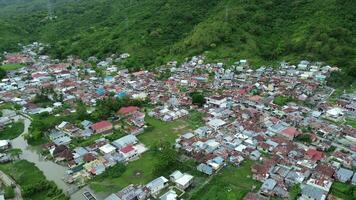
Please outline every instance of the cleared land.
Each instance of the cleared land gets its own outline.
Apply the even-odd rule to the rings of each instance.
[[[6,128],[2,131],[0,131],[0,139],[3,140],[10,140],[15,138],[19,136],[24,130],[24,124],[21,122],[15,122],[17,123],[13,123],[5,127]]]
[[[210,182],[192,195],[191,199],[195,200],[237,200],[242,199],[247,193],[251,191],[255,191],[259,189],[261,185],[261,183],[252,179],[251,168],[253,161],[247,161],[239,167],[232,166],[228,166],[222,169]]]
[[[1,68],[7,71],[16,70],[21,68],[24,67],[22,64],[7,64],[0,66],[0,68]]]
[[[136,184],[145,184],[157,177],[153,174],[155,166],[159,161],[152,151],[149,150],[142,155],[138,160],[131,162],[127,165],[127,169],[121,177],[115,178],[112,179],[108,178],[103,181],[97,182],[94,181],[90,183],[91,188],[98,192],[116,192],[121,189],[125,187],[131,183]],[[178,120],[171,122],[163,122],[157,119],[150,117],[146,117],[145,121],[149,124],[150,128],[142,134],[138,136],[138,139],[149,148],[158,142],[168,142],[173,144],[178,137],[186,131],[190,130],[191,126],[188,122],[183,119]],[[166,172],[162,172],[162,175],[167,173]]]

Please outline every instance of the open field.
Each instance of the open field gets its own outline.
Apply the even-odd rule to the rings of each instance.
[[[259,182],[252,179],[251,169],[252,161],[247,161],[239,167],[232,166],[228,166],[224,168],[206,185],[192,195],[191,199],[195,200],[199,199],[204,200],[237,200],[242,199],[249,192],[258,190],[262,184]]]
[[[7,71],[16,70],[21,68],[24,67],[22,64],[4,64],[6,65],[1,65],[0,68],[1,68]]]
[[[24,160],[14,162],[0,165],[0,169],[5,173],[13,178],[16,182],[16,183],[20,185],[22,189],[22,194],[25,198],[23,199],[40,200],[48,199],[59,200],[67,200],[68,198],[64,196],[62,192],[57,189],[56,185],[52,182],[47,181],[45,177],[41,171],[32,163]]]
[[[21,122],[15,122],[17,123],[13,123],[5,127],[6,128],[2,131],[0,131],[0,139],[3,140],[10,140],[15,138],[19,136],[24,130],[24,124]]]
[[[94,181],[90,183],[91,188],[98,192],[116,192],[131,183],[138,184],[145,184],[152,180],[156,178],[153,173],[156,165],[159,161],[152,151],[149,150],[142,155],[138,160],[131,162],[127,165],[127,169],[120,178],[107,179],[103,181],[97,182]],[[148,147],[152,147],[156,143],[161,141],[164,142],[168,142],[173,144],[178,137],[186,131],[190,129],[190,125],[183,119],[178,120],[171,122],[163,122],[157,119],[150,117],[146,117],[145,121],[150,125],[150,128],[140,135],[138,137],[139,140]],[[162,172],[162,176],[168,173],[170,172]]]

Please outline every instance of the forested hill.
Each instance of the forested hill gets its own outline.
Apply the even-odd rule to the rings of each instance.
[[[59,57],[63,57],[70,54],[75,54],[85,58],[92,55],[102,56],[114,52],[128,52],[132,54],[131,64],[149,65],[158,64],[172,58],[180,58],[205,52],[210,59],[217,59],[230,60],[241,58],[247,58],[257,63],[268,62],[285,59],[293,61],[303,59],[326,61],[349,69],[356,65],[356,46],[355,42],[356,12],[356,1],[352,0],[179,0],[6,0],[0,0],[0,50],[9,49],[13,43],[35,40],[43,41],[52,44],[52,53]]]

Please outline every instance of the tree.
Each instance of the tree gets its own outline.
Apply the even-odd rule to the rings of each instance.
[[[6,71],[4,69],[0,68],[0,80],[6,77]]]
[[[200,106],[200,107],[204,105],[205,101],[204,95],[201,93],[197,92],[193,92],[192,94],[191,92],[192,102],[194,104]]]
[[[153,149],[159,161],[156,165],[153,173],[157,176],[161,175],[162,173],[171,171],[172,170],[177,166],[178,162],[177,157],[178,157],[177,153],[168,142],[161,142],[154,145]]]
[[[20,149],[15,148],[10,150],[9,149],[10,156],[13,158],[19,159],[20,155],[22,154],[22,150]]]

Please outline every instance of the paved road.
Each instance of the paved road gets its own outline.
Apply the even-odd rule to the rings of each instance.
[[[12,199],[19,200],[23,200],[22,196],[21,195],[21,187],[18,185],[16,183],[13,179],[0,170],[0,177],[1,181],[5,184],[3,185],[10,186],[15,186],[14,190],[15,192],[15,197]]]

